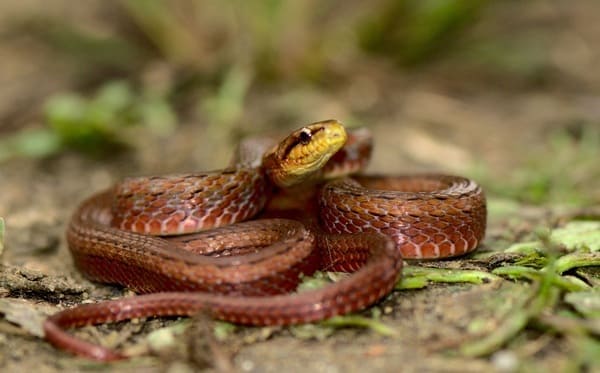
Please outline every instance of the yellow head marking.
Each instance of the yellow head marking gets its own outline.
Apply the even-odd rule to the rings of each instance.
[[[344,145],[347,139],[347,134],[342,124],[335,120],[328,120],[308,125],[295,131],[286,138],[271,152],[265,155],[263,165],[274,183],[283,187],[295,185],[305,180],[320,170],[330,158],[334,154]]]

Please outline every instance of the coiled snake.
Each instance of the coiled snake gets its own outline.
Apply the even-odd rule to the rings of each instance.
[[[391,291],[401,272],[402,259],[427,259],[457,256],[473,251],[484,236],[486,221],[486,203],[482,190],[475,182],[461,177],[437,175],[403,176],[356,176],[352,179],[342,176],[357,171],[365,165],[371,150],[370,136],[363,131],[348,133],[338,121],[330,120],[306,125],[266,151],[256,149],[266,141],[249,141],[242,145],[234,167],[210,173],[127,179],[122,183],[83,202],[73,216],[67,231],[67,239],[76,267],[91,280],[123,285],[145,295],[79,306],[62,311],[48,318],[44,324],[45,336],[54,345],[77,354],[100,360],[114,360],[124,357],[119,353],[78,339],[66,332],[65,328],[153,316],[191,315],[203,311],[218,319],[249,325],[284,325],[310,322],[362,309],[376,302]],[[345,279],[317,290],[289,294],[298,286],[301,275],[310,275],[317,270],[354,272]],[[277,218],[252,220],[258,215],[292,217],[299,220]],[[299,205],[286,205],[296,197],[304,197]]]

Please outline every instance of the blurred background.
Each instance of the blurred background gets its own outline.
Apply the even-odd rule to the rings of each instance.
[[[370,0],[319,0],[209,1],[159,0],[75,1],[5,0],[0,2],[0,310],[0,364],[7,371],[70,371],[102,368],[59,356],[42,340],[15,326],[11,314],[29,322],[56,311],[52,304],[115,297],[117,289],[85,282],[73,266],[63,234],[70,215],[84,198],[124,177],[220,169],[228,164],[235,146],[244,136],[266,133],[283,133],[314,121],[335,118],[352,127],[367,126],[375,137],[375,152],[369,171],[393,174],[436,171],[470,176],[483,185],[488,197],[488,229],[482,250],[502,252],[514,244],[538,239],[542,228],[562,226],[572,216],[592,218],[600,216],[600,0]],[[479,323],[467,324],[489,298],[502,302],[492,308],[514,313],[529,282],[503,281],[507,291],[500,293],[494,285],[476,287],[460,296],[454,287],[433,287],[427,292],[403,293],[398,299],[399,340],[341,333],[321,344],[283,337],[250,346],[249,361],[267,365],[295,361],[327,368],[323,354],[331,354],[339,366],[369,365],[377,355],[386,366],[418,366],[420,371],[491,371],[491,365],[484,359],[455,359],[445,354],[414,353],[420,348],[429,350],[431,341],[461,341],[466,334],[504,325],[486,312],[475,315]],[[543,361],[544,367],[530,371],[565,370],[558,366],[584,367],[581,362],[598,360],[598,344],[584,345],[583,325],[570,322],[563,328],[573,334],[559,335],[553,327],[540,337],[538,324],[518,336],[512,352]],[[442,263],[472,269],[477,259]],[[27,297],[32,311],[6,307],[26,302]],[[113,346],[121,338],[110,331]],[[258,331],[260,342],[272,336]]]
[[[48,170],[47,165],[81,167],[72,177],[109,164],[110,179],[129,174],[215,169],[225,166],[237,141],[248,134],[288,130],[313,121],[336,118],[350,126],[368,126],[375,134],[376,150],[371,170],[378,172],[444,171],[474,176],[496,195],[530,203],[590,204],[599,202],[600,150],[600,73],[600,4],[596,1],[454,1],[450,0],[298,1],[240,1],[126,0],[111,2],[89,0],[84,2],[27,0],[0,2],[0,169],[5,168],[4,177],[17,175],[33,162],[35,171]]]

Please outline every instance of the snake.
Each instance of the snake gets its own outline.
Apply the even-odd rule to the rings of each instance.
[[[389,176],[360,174],[372,151],[371,135],[365,130],[347,130],[338,120],[326,120],[303,126],[280,141],[253,138],[241,143],[230,167],[212,172],[130,178],[83,201],[74,213],[68,225],[66,238],[75,265],[89,280],[124,286],[142,295],[74,306],[49,316],[43,324],[45,338],[56,347],[90,359],[109,361],[125,358],[123,353],[80,339],[67,331],[71,328],[147,317],[190,316],[204,312],[217,319],[245,325],[290,325],[312,322],[361,310],[378,302],[392,291],[401,274],[404,259],[438,259],[463,255],[474,250],[484,238],[486,222],[486,202],[483,190],[476,182],[463,177],[435,174]],[[319,289],[297,291],[300,280],[319,271],[349,272],[340,280]]]

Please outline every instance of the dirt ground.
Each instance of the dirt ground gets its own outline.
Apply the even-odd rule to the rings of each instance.
[[[143,139],[135,150],[98,160],[67,151],[45,159],[15,158],[0,164],[0,216],[7,221],[0,279],[0,324],[0,368],[4,371],[165,371],[182,372],[209,369],[261,372],[294,371],[334,372],[343,371],[563,371],[571,368],[569,363],[577,354],[567,338],[530,327],[493,354],[477,358],[460,356],[455,348],[497,329],[512,306],[516,307],[531,284],[507,280],[482,284],[431,284],[424,289],[395,291],[373,309],[363,311],[365,317],[379,311],[381,321],[397,333],[390,338],[367,329],[345,328],[324,331],[307,328],[237,328],[215,347],[205,340],[210,321],[199,319],[166,351],[109,365],[95,364],[57,351],[39,336],[39,318],[71,305],[130,294],[124,289],[95,284],[84,279],[74,268],[64,238],[65,225],[78,203],[89,194],[107,187],[125,176],[171,173],[221,168],[227,164],[236,136],[220,135],[201,117],[183,122],[170,137]],[[599,165],[574,174],[577,165],[565,164],[576,151],[579,133],[600,129],[600,48],[600,4],[594,1],[569,2],[555,1],[551,7],[538,0],[525,7],[492,5],[483,16],[489,21],[475,27],[472,33],[491,33],[510,20],[513,33],[541,33],[546,52],[542,68],[534,74],[512,75],[448,59],[400,75],[386,63],[372,62],[356,71],[355,77],[328,89],[307,85],[291,88],[283,86],[251,90],[244,106],[243,120],[236,124],[235,133],[255,133],[293,128],[312,121],[330,118],[370,127],[375,137],[375,151],[369,172],[393,174],[435,171],[472,176],[482,183],[488,193],[490,212],[486,239],[478,253],[501,252],[513,243],[530,240],[538,227],[554,227],[577,215],[600,216]],[[0,47],[3,67],[0,73],[0,135],[6,135],[22,127],[40,127],[42,102],[48,94],[78,87],[77,76],[70,67],[51,59],[45,50],[28,47],[28,37],[20,35]],[[566,175],[568,192],[586,196],[586,204],[572,205],[558,197],[535,205],[502,192],[516,187],[524,171]],[[178,321],[153,320],[83,329],[81,335],[104,344],[140,348],[147,333]],[[431,267],[490,270],[497,266],[498,257],[472,256],[460,259],[422,264]],[[36,0],[17,5],[0,4],[1,25],[36,8]],[[65,20],[80,17],[94,10],[63,6],[52,11],[65,12]],[[570,145],[557,151],[552,142],[567,135]],[[589,370],[600,369],[598,360]]]

